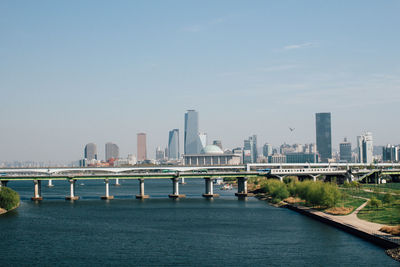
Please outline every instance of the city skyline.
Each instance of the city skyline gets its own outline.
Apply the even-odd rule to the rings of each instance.
[[[400,96],[400,38],[397,32],[399,3],[395,1],[380,3],[369,1],[351,1],[343,7],[334,3],[284,1],[244,3],[227,1],[196,3],[178,3],[174,6],[159,1],[157,10],[152,3],[122,2],[118,4],[105,3],[101,6],[92,0],[81,3],[59,3],[2,1],[0,5],[0,32],[3,36],[0,52],[0,88],[4,102],[0,109],[0,161],[26,160],[64,162],[80,158],[83,144],[89,143],[104,144],[111,140],[119,145],[121,157],[137,151],[135,133],[147,132],[149,158],[153,157],[157,146],[167,146],[167,132],[174,127],[180,129],[182,145],[184,128],[182,112],[193,108],[201,113],[201,130],[207,133],[208,140],[222,140],[224,147],[235,148],[249,135],[256,134],[260,145],[267,142],[276,145],[283,143],[310,143],[315,141],[314,114],[323,111],[332,112],[332,148],[336,150],[345,136],[355,146],[359,134],[368,130],[374,134],[374,145],[399,144],[400,126],[396,123]],[[104,155],[104,147],[99,145],[97,154]],[[151,19],[144,14],[154,14]],[[213,6],[206,9],[201,6]]]

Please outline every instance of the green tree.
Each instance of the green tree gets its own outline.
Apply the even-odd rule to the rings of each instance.
[[[20,202],[20,199],[19,194],[10,188],[6,187],[1,187],[0,190],[0,208],[2,208],[6,210],[9,210],[18,206]]]

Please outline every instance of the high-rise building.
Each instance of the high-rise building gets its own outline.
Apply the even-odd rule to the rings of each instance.
[[[327,162],[329,161],[327,160],[332,158],[331,132],[331,113],[316,113],[316,138],[317,152],[319,153],[321,162]]]
[[[268,143],[266,143],[265,145],[264,143],[263,150],[263,155],[264,157],[268,157],[268,156],[272,155],[273,151],[272,150],[272,145]]]
[[[344,138],[344,141],[339,145],[340,151],[340,161],[350,163],[352,162],[352,148],[351,143],[347,141],[347,138]]]
[[[111,142],[109,142],[105,144],[105,160],[108,161],[111,159],[118,159],[119,157],[119,147],[115,144]]]
[[[253,163],[257,162],[258,155],[257,148],[257,137],[258,136],[255,135],[251,136],[247,139],[244,140],[243,157],[243,163]]]
[[[171,160],[176,160],[180,158],[179,136],[179,129],[174,129],[169,132],[168,149],[168,158]]]
[[[198,112],[194,110],[188,110],[185,114],[185,119],[184,140],[184,154],[200,154],[202,147],[201,141],[199,135],[199,131]]]
[[[360,163],[364,163],[369,164],[373,163],[373,141],[372,134],[371,132],[367,132],[362,135],[357,137],[358,153],[358,162]]]
[[[382,158],[383,162],[397,162],[399,159],[399,147],[397,146],[392,145],[388,144],[387,146],[382,147]]]
[[[88,160],[97,160],[97,148],[96,144],[92,143],[88,143],[85,147],[84,152],[84,158]]]
[[[138,133],[137,136],[137,160],[140,161],[145,161],[147,158],[146,139],[146,134],[144,133]]]
[[[164,160],[165,158],[165,150],[161,149],[161,148],[159,145],[156,149],[156,160],[159,161]]]
[[[207,133],[199,133],[199,137],[201,144],[202,148],[206,147],[207,145]]]
[[[221,140],[214,140],[213,142],[213,146],[214,145],[218,146],[222,151],[223,147],[222,149],[222,144]]]

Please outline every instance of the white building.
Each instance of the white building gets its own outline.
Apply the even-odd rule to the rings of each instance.
[[[373,163],[373,142],[372,133],[370,132],[366,132],[360,136],[357,137],[358,153],[358,162],[360,163],[364,163],[369,164]]]

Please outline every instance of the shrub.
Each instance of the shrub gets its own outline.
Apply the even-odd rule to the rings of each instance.
[[[371,207],[380,208],[378,207],[382,206],[382,201],[376,198],[377,197],[372,197],[370,200],[369,206],[370,205]]]
[[[2,208],[6,210],[9,210],[18,206],[20,201],[20,199],[19,194],[10,188],[6,187],[1,187],[0,190],[0,208]]]
[[[383,203],[388,204],[390,204],[394,202],[394,196],[393,198],[392,194],[388,193],[386,193],[383,198]]]

